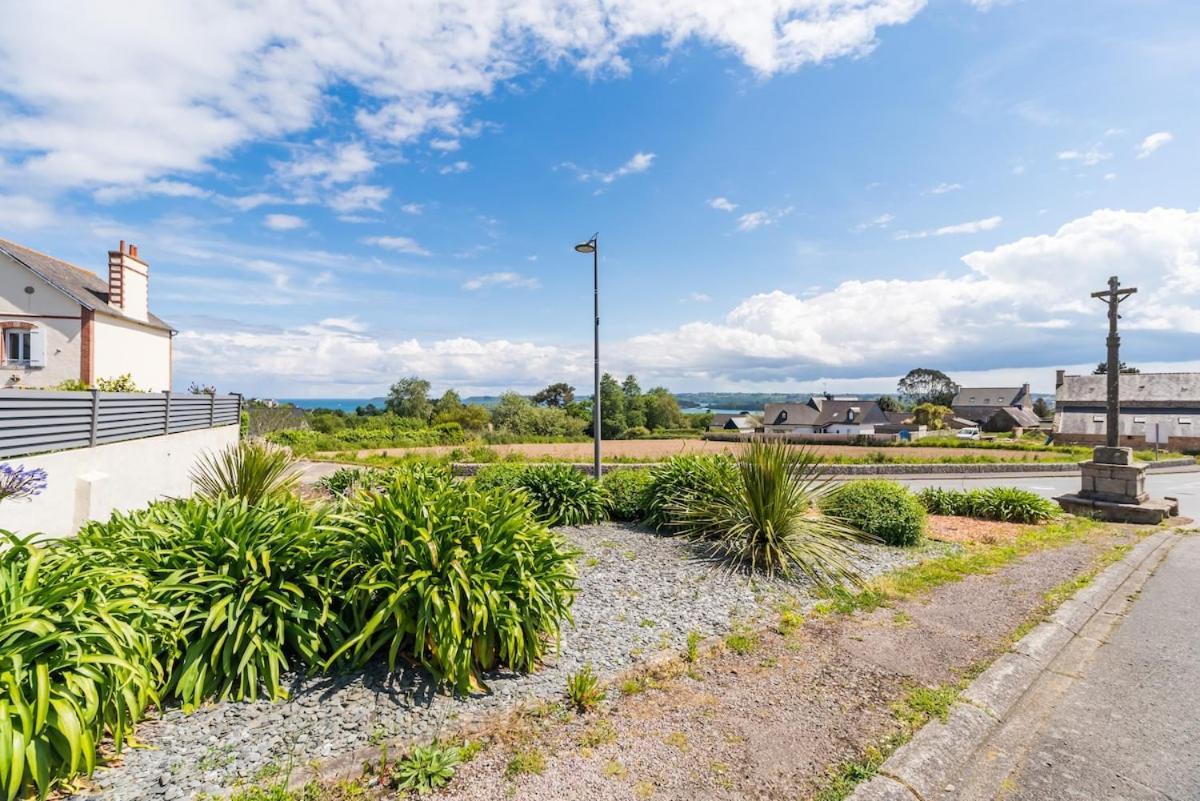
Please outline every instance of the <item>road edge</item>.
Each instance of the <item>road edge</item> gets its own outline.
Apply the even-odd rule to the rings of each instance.
[[[931,721],[887,759],[873,778],[848,795],[848,801],[927,801],[947,791],[978,749],[1005,721],[1020,699],[1054,664],[1057,672],[1071,672],[1089,659],[1109,631],[1116,625],[1131,596],[1147,581],[1180,536],[1175,528],[1154,533],[1133,547],[1125,557],[1107,568],[995,661],[959,695],[944,722]]]

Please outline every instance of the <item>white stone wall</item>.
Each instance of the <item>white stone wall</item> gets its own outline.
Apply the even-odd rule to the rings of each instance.
[[[111,379],[129,372],[140,391],[159,392],[170,389],[171,375],[171,337],[168,331],[149,327],[98,312],[95,316],[94,329],[94,371],[96,379]]]
[[[78,304],[38,278],[26,269],[0,254],[0,328],[4,321],[31,323],[43,332],[45,344],[45,365],[41,367],[6,366],[0,365],[0,388],[19,387],[47,388],[69,379],[79,379],[81,366],[81,309]]]
[[[10,464],[21,464],[28,468],[42,467],[48,473],[48,485],[45,492],[27,501],[0,501],[0,528],[23,535],[38,533],[51,537],[70,536],[87,520],[106,520],[114,512],[144,507],[154,500],[169,497],[187,497],[194,493],[189,474],[200,454],[225,448],[237,443],[239,430],[237,424],[162,436],[152,437],[8,460]]]

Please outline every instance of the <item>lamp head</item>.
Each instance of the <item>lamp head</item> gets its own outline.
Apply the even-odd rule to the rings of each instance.
[[[575,251],[581,253],[593,253],[596,247],[594,239],[586,242],[580,243],[574,246]]]

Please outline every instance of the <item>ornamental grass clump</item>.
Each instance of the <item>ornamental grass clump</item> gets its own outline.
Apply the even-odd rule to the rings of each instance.
[[[228,496],[242,498],[253,504],[277,495],[290,494],[298,484],[299,478],[291,452],[285,448],[262,442],[243,440],[236,444],[216,453],[207,453],[200,457],[190,475],[199,495],[209,498]]]
[[[973,517],[981,519],[1030,524],[1047,522],[1059,514],[1059,509],[1053,502],[1030,491],[1012,487],[993,487],[968,491],[928,488],[918,493],[918,499],[930,514]]]
[[[852,563],[853,544],[873,538],[852,526],[821,513],[818,505],[830,491],[820,458],[810,449],[757,438],[748,443],[738,456],[733,477],[696,489],[688,489],[668,503],[665,511],[672,526],[689,535],[717,559],[770,575],[803,575],[818,584],[836,584],[860,579]]]
[[[657,530],[678,530],[680,521],[676,513],[690,497],[730,490],[739,480],[736,460],[727,455],[707,456],[688,454],[673,457],[650,469],[651,480],[645,496],[645,521]]]
[[[482,685],[482,674],[501,665],[524,672],[533,668],[559,634],[562,622],[569,619],[576,588],[573,560],[578,552],[536,519],[524,495],[482,490],[470,483],[456,484],[448,478],[433,483],[403,472],[378,493],[360,493],[340,519],[340,532],[325,570],[342,589],[342,626],[349,635],[327,664],[343,660],[359,666],[379,655],[386,655],[390,667],[403,656],[422,664],[440,681],[461,693]]]
[[[189,710],[210,699],[254,700],[264,691],[268,699],[287,697],[280,677],[287,670],[321,664],[337,640],[337,620],[330,612],[332,588],[319,566],[325,555],[325,534],[319,523],[321,513],[290,496],[269,497],[252,505],[246,498],[216,497],[163,502],[130,514],[116,513],[108,523],[91,523],[77,537],[84,558],[136,570],[148,581],[147,602],[163,609],[170,624],[158,636],[159,658],[166,673],[164,697],[177,699]]]
[[[493,489],[524,493],[538,518],[548,525],[577,525],[594,522],[604,519],[608,505],[607,493],[599,483],[570,465],[563,464],[527,465],[495,464],[483,468],[474,480],[475,488],[484,490]]]
[[[92,774],[98,744],[108,737],[118,753],[148,704],[156,701],[157,670],[149,631],[155,627],[140,597],[146,588],[144,578],[128,570],[91,566],[71,557],[68,546],[39,547],[3,531],[0,556],[0,797],[10,799],[35,793],[40,799],[78,773]]]
[[[925,510],[915,495],[898,482],[879,479],[847,481],[826,495],[822,500],[821,507],[824,513],[879,539],[891,546],[914,546],[922,540],[925,526]]]

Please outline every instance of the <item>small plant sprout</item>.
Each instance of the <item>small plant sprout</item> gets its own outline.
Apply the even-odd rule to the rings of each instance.
[[[698,661],[699,653],[699,647],[702,637],[700,633],[695,631],[688,632],[686,647],[686,659],[688,663],[694,663]]]
[[[590,665],[585,665],[581,670],[567,677],[567,695],[569,700],[578,711],[585,713],[592,711],[605,699],[606,693],[600,686],[598,679]]]
[[[25,469],[23,465],[14,466],[7,464],[0,464],[0,501],[9,500],[27,500],[43,492],[47,487],[47,472],[41,468]]]
[[[463,762],[461,751],[457,746],[448,746],[435,742],[427,746],[415,746],[405,758],[396,763],[392,771],[397,789],[424,793],[444,786],[454,777],[456,767]]]

